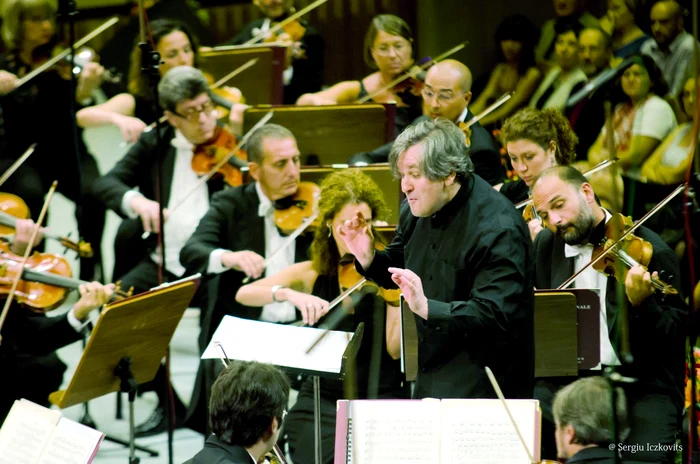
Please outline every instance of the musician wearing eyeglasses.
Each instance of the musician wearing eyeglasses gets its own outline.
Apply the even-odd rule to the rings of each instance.
[[[423,115],[415,119],[412,123],[414,125],[426,120],[434,119],[440,117],[448,119],[458,125],[466,125],[474,116],[468,107],[472,97],[471,89],[472,83],[472,74],[468,67],[455,60],[444,60],[430,67],[425,77],[425,82],[421,92],[422,98],[422,109]],[[494,138],[477,121],[465,130],[468,135],[469,155],[474,166],[474,172],[493,186],[502,183],[505,177],[505,171],[501,162],[500,150]],[[350,159],[349,164],[366,163],[383,163],[387,160],[393,144],[389,143],[371,152],[356,154]]]
[[[620,287],[614,276],[609,277],[591,267],[583,269],[591,260],[594,248],[606,239],[606,227],[613,221],[610,214],[596,203],[594,190],[580,172],[569,166],[558,166],[543,171],[532,186],[534,205],[543,222],[556,229],[555,233],[546,228],[539,233],[535,241],[536,260],[535,287],[541,289],[557,288],[578,271],[582,271],[572,283],[577,288],[599,289],[601,305],[600,330],[600,348],[601,368],[612,366],[620,373],[636,381],[625,386],[628,401],[631,432],[625,444],[641,445],[643,449],[625,457],[636,461],[660,463],[673,462],[673,451],[652,451],[645,443],[673,445],[679,430],[683,400],[685,345],[685,328],[688,310],[679,294],[664,294],[655,288],[653,281],[661,280],[676,289],[681,289],[679,263],[674,253],[657,234],[642,226],[633,233],[652,244],[653,253],[647,269],[639,265],[631,265]],[[571,377],[538,379],[535,388],[535,397],[541,401],[543,412],[543,458],[554,459],[551,441],[547,444],[552,425],[551,404],[553,394],[561,386],[572,381]],[[632,359],[631,364],[618,336],[621,324],[620,298],[627,307],[628,317],[629,348]],[[658,276],[663,271],[663,280]]]
[[[114,275],[115,280],[121,280],[124,288],[134,288],[134,294],[142,293],[159,284],[160,249],[141,238],[144,232],[151,233],[151,240],[164,231],[165,259],[163,266],[163,281],[172,281],[184,276],[185,267],[180,264],[179,255],[180,251],[209,207],[211,196],[224,188],[224,179],[214,177],[205,183],[200,182],[200,176],[193,170],[192,163],[195,147],[213,138],[217,125],[217,118],[208,83],[200,71],[189,66],[179,66],[168,71],[158,85],[159,101],[168,122],[158,131],[145,132],[111,171],[94,183],[95,194],[109,208],[124,218],[118,233],[125,242],[133,244],[129,254],[137,257],[135,266],[122,275]],[[163,408],[159,407],[149,421],[150,425],[144,428],[137,427],[138,434],[165,431],[165,419]],[[158,199],[160,194],[165,224],[161,225]],[[165,388],[159,388],[160,405],[165,404]],[[199,305],[199,295],[206,295],[203,285],[193,304]],[[176,410],[184,416],[184,407],[177,400]],[[164,372],[160,372],[157,383],[164,383]]]

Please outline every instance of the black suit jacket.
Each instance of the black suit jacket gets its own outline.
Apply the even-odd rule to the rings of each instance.
[[[595,447],[585,448],[579,451],[566,461],[569,464],[589,463],[604,464],[611,464],[615,463],[614,456],[615,451],[599,447]]]
[[[258,215],[259,200],[254,182],[218,193],[213,197],[209,210],[203,218],[195,231],[181,251],[180,260],[190,273],[198,273],[206,274],[211,252],[219,248],[235,251],[249,250],[265,257],[265,230],[264,219]],[[218,294],[202,330],[202,339],[208,341],[226,314],[249,319],[259,319],[263,308],[242,306],[235,301],[235,296],[245,277],[244,273],[233,269],[219,274]],[[308,259],[308,249],[311,240],[311,236],[302,236],[296,240],[295,261],[300,262]]]
[[[284,104],[294,104],[302,94],[318,92],[321,88],[323,77],[324,56],[325,42],[323,38],[317,30],[310,26],[303,19],[301,21],[307,31],[301,41],[302,47],[305,51],[306,58],[292,60],[292,65],[294,72],[290,83],[284,89]],[[240,45],[254,37],[252,30],[261,27],[265,20],[264,18],[247,24],[240,33],[224,45]]]
[[[159,181],[158,170],[162,162],[162,204],[167,206],[171,192],[176,150],[170,143],[175,135],[174,129],[169,125],[161,129],[160,145],[156,131],[145,132],[121,160],[105,175],[93,183],[93,194],[108,207],[124,218],[122,203],[123,196],[129,191],[136,188],[148,199],[157,201]],[[147,244],[140,238],[143,233],[141,218],[124,219],[119,228],[115,242],[116,255],[114,277],[119,278],[131,269],[148,254]],[[221,178],[213,178],[207,182],[210,198],[215,193],[223,189],[225,184]],[[126,254],[121,250],[129,250]]]
[[[627,388],[628,394],[636,392],[668,395],[678,406],[682,407],[685,364],[685,326],[689,310],[679,295],[664,296],[657,292],[637,308],[628,303],[630,348],[634,361],[631,365],[622,367],[619,372],[638,379],[636,383]],[[539,289],[555,289],[574,273],[574,258],[566,258],[564,252],[564,241],[546,229],[539,233],[535,241],[535,286]],[[674,253],[657,234],[642,226],[634,234],[652,243],[653,255],[648,267],[650,271],[665,271],[661,278],[677,289],[681,288],[679,263]],[[615,341],[619,328],[619,316],[617,298],[618,285],[614,277],[608,277],[606,291],[606,312],[610,338],[619,357]]]
[[[228,445],[220,441],[215,435],[211,435],[206,441],[203,449],[196,454],[193,458],[183,464],[256,464],[246,449],[240,446]]]
[[[471,128],[471,135],[469,151],[469,155],[474,165],[475,173],[492,186],[503,182],[505,178],[505,171],[501,162],[500,148],[490,133],[477,122]],[[354,164],[358,162],[375,163],[383,163],[387,162],[394,142],[390,142],[368,153],[362,153],[354,155],[349,159],[349,164]],[[414,120],[410,125],[415,125],[423,121],[429,120],[429,116],[423,115]],[[468,121],[474,116],[468,109],[465,120]]]

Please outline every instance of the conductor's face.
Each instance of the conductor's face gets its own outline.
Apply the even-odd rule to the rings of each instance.
[[[455,174],[443,180],[431,180],[423,174],[420,168],[420,162],[425,146],[421,143],[411,147],[398,158],[398,169],[401,180],[401,188],[406,198],[413,215],[417,217],[425,217],[430,216],[444,207],[450,201],[450,194],[447,188],[455,183]]]

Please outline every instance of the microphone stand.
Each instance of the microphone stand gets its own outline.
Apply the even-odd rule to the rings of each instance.
[[[138,45],[141,51],[141,70],[150,87],[153,98],[154,114],[159,115],[160,111],[158,93],[158,84],[160,79],[159,68],[161,57],[146,36],[146,15],[144,0],[139,0],[138,6],[139,12],[139,23],[140,41]],[[162,285],[165,281],[166,274],[165,266],[164,207],[163,200],[167,194],[163,191],[164,166],[163,157],[166,150],[161,151],[162,143],[162,123],[161,118],[157,116],[155,125],[156,143],[156,200],[159,206],[159,216],[160,232],[157,237],[159,249],[158,278],[158,284]],[[168,464],[173,464],[174,414],[174,397],[170,381],[170,353],[169,348],[165,356],[166,399],[164,407],[164,412],[167,419],[168,441]]]

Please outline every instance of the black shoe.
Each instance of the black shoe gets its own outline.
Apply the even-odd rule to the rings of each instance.
[[[159,404],[147,420],[135,427],[135,438],[142,438],[163,433],[168,431],[168,422],[166,418],[164,408]],[[176,414],[175,423],[175,429],[182,428],[184,421],[184,413],[180,412]]]

